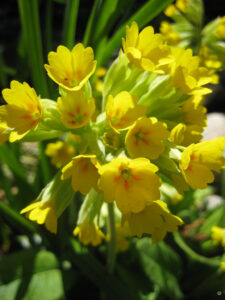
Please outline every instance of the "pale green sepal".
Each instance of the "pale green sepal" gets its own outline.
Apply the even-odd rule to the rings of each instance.
[[[49,183],[44,187],[39,195],[34,202],[39,201],[42,203],[49,202],[53,204],[55,209],[56,215],[58,217],[60,216],[70,203],[71,202],[73,198],[75,193],[73,189],[72,190],[71,178],[70,178],[66,180],[62,180],[60,179],[61,175],[61,171],[59,171]]]
[[[96,190],[92,188],[89,193],[85,197],[80,209],[78,216],[77,226],[78,225],[82,224],[88,217],[89,223],[93,223],[92,222],[97,214],[99,214],[101,207],[103,203],[103,199],[102,195],[95,191]]]

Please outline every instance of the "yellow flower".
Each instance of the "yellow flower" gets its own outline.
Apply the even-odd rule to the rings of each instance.
[[[76,191],[80,191],[83,195],[87,194],[90,190],[91,188],[95,188],[97,191],[97,183],[99,176],[97,166],[98,166],[98,162],[95,155],[89,155],[85,154],[87,155],[79,155],[74,157],[70,163],[65,166],[62,170],[62,174],[61,179],[64,180],[72,176],[72,186],[75,192]]]
[[[117,131],[120,129],[126,129],[138,118],[144,115],[145,115],[146,108],[144,106],[140,105],[137,104],[138,99],[136,96],[132,95],[125,91],[118,93],[114,98],[111,94],[108,97],[106,109],[106,114],[109,125],[115,130]]]
[[[225,261],[223,262],[221,262],[221,267],[222,271],[224,271],[225,273]]]
[[[104,67],[99,67],[96,71],[95,77],[96,76],[94,84],[94,89],[99,92],[102,92],[103,84],[103,78],[105,75],[107,71]]]
[[[58,108],[61,115],[61,120],[64,125],[68,128],[79,128],[83,126],[88,123],[92,116],[95,110],[95,103],[94,98],[89,98],[87,101],[84,94],[80,89],[80,91],[76,91],[68,92],[66,96],[64,97],[59,97],[57,101]]]
[[[219,21],[219,22],[216,29],[216,34],[219,38],[224,39],[225,39],[225,16],[223,16]]]
[[[49,202],[43,202],[45,203],[38,202],[34,202],[26,207],[20,212],[21,214],[26,213],[26,217],[31,221],[35,221],[39,224],[45,224],[46,227],[50,232],[55,233],[57,232],[57,218],[54,206]]]
[[[160,25],[160,32],[163,36],[164,38],[168,43],[173,45],[178,43],[180,41],[180,37],[178,33],[174,31],[172,26],[169,22],[163,21]]]
[[[174,4],[172,4],[170,5],[166,8],[164,12],[166,16],[170,17],[174,16],[174,15],[176,12],[176,8]]]
[[[174,86],[181,89],[185,94],[196,95],[202,95],[207,94],[211,92],[211,90],[202,86],[209,83],[213,80],[206,68],[200,66],[200,60],[198,56],[192,56],[192,50],[190,49],[185,50],[185,49],[179,47],[175,47],[170,51],[172,51],[171,55],[172,61],[170,65],[170,72],[173,78],[173,82]]]
[[[105,239],[105,235],[103,233],[98,227],[95,223],[91,222],[93,223],[89,224],[89,220],[88,219],[84,219],[86,220],[81,224],[78,226],[76,226],[73,232],[74,236],[78,236],[80,242],[85,245],[92,244],[90,245],[96,246],[100,245],[102,243],[102,239]]]
[[[120,223],[116,223],[116,252],[123,252],[127,250],[128,249],[130,244],[127,238],[131,236],[129,229],[126,223],[122,227]]]
[[[51,157],[51,160],[52,164],[59,168],[63,165],[70,160],[71,160],[75,153],[75,148],[71,145],[63,141],[58,141],[55,143],[51,143],[47,144],[47,146],[45,152],[46,155]]]
[[[47,71],[49,77],[59,85],[64,88],[68,90],[75,91],[80,90],[84,84],[88,81],[89,77],[94,73],[96,66],[96,61],[94,61],[94,57],[93,50],[91,47],[84,48],[83,44],[79,43],[73,47],[72,51],[62,45],[58,46],[57,51],[55,52],[51,51],[48,56],[49,65],[45,64],[45,68]]]
[[[202,127],[195,125],[186,125],[182,123],[178,123],[171,131],[170,136],[170,140],[175,144],[184,146],[188,146],[192,143],[196,143],[200,141],[202,139],[202,135],[203,127]]]
[[[146,157],[152,159],[156,159],[164,150],[164,145],[162,141],[168,138],[169,134],[164,123],[160,122],[155,118],[141,117],[131,126],[126,135],[125,141],[129,155],[132,157]]]
[[[158,169],[155,165],[151,164],[147,158],[138,158],[131,160],[125,157],[117,158],[111,162],[101,166],[99,168],[100,177],[98,183],[99,187],[103,192],[105,201],[109,203],[115,200],[118,207],[123,213],[133,212],[136,213],[142,211],[148,203],[159,198],[160,194],[159,189],[161,182],[159,177],[155,173]]]
[[[103,137],[103,141],[105,145],[113,149],[115,149],[119,147],[120,143],[119,134],[113,130],[109,131],[108,131],[104,133]]]
[[[127,221],[131,234],[140,237],[144,234],[151,234],[153,243],[155,243],[163,239],[167,232],[172,232],[177,231],[177,227],[183,224],[183,222],[180,218],[176,216],[171,214],[167,208],[166,203],[160,200],[158,200],[151,203],[142,211],[138,213],[123,214],[123,222]]]
[[[211,237],[215,245],[216,244],[221,244],[224,248],[225,251],[225,229],[217,226],[213,226],[211,230],[212,230],[212,234]]]
[[[185,149],[181,156],[180,168],[187,183],[193,188],[202,188],[200,189],[206,188],[207,184],[214,182],[214,176],[211,170],[218,172],[224,165],[225,159],[223,156],[223,150],[225,146],[225,137],[220,137],[214,139],[210,141],[206,141],[196,144],[192,144]]]
[[[17,81],[11,81],[10,89],[5,89],[1,92],[7,104],[0,107],[0,124],[4,123],[7,127],[11,129],[11,132],[9,137],[9,141],[13,142],[22,138],[32,129],[36,127],[40,121],[42,117],[42,109],[40,104],[40,100],[36,93],[34,89],[30,87],[27,83],[20,83]]]
[[[177,0],[176,2],[176,6],[179,10],[185,14],[187,11],[187,3],[191,2],[189,1],[191,0]]]
[[[123,49],[126,55],[132,64],[136,67],[141,69],[150,71],[154,71],[160,68],[160,66],[166,64],[165,60],[170,52],[170,48],[166,45],[163,44],[163,38],[161,34],[154,34],[154,29],[150,26],[146,27],[139,33],[139,31],[137,23],[133,22],[131,27],[126,26],[126,41],[123,37],[122,41]],[[164,59],[161,61],[159,60]]]
[[[45,226],[50,232],[55,233],[57,232],[57,227],[58,219],[63,212],[68,206],[72,200],[74,196],[74,192],[69,181],[61,181],[60,177],[62,173],[58,172],[54,178],[46,185],[34,202],[29,205],[23,209],[22,209],[20,213],[23,214],[25,213],[27,218],[40,224],[45,224]]]

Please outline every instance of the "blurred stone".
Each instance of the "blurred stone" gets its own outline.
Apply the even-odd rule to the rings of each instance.
[[[217,195],[213,194],[215,195],[210,195],[204,198],[203,202],[206,208],[206,210],[212,210],[216,208],[221,205],[221,204],[225,202],[224,201],[222,197],[218,195]]]
[[[216,112],[217,113],[211,113],[207,114],[208,121],[207,122],[207,128],[204,130],[203,135],[203,141],[206,140],[211,140],[217,137],[221,136],[225,136],[225,114]]]

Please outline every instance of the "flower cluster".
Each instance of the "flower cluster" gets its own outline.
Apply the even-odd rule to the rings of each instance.
[[[104,232],[106,221],[104,206],[113,204],[116,217],[118,251],[126,250],[128,246],[126,238],[135,235],[139,237],[145,234],[151,235],[154,243],[164,238],[167,233],[176,231],[183,223],[180,217],[171,213],[162,197],[163,182],[176,188],[175,194],[182,198],[183,192],[191,188],[204,188],[215,179],[212,171],[219,172],[224,164],[223,150],[225,145],[225,138],[221,137],[210,141],[200,142],[202,132],[206,125],[206,110],[202,104],[205,95],[212,91],[205,86],[213,80],[209,70],[201,65],[199,57],[193,55],[192,50],[168,45],[162,34],[155,34],[151,26],[146,27],[139,33],[138,25],[134,22],[126,30],[126,36],[122,41],[123,50],[107,71],[102,88],[101,113],[93,120],[96,104],[88,78],[95,72],[96,63],[92,48],[77,44],[71,51],[60,45],[55,52],[50,52],[48,59],[50,64],[44,66],[49,76],[59,87],[60,96],[57,101],[41,99],[28,84],[13,81],[10,89],[2,90],[6,104],[0,108],[1,142],[7,139],[11,142],[21,139],[29,141],[61,137],[60,141],[48,145],[46,152],[51,158],[54,165],[58,168],[62,167],[54,178],[42,191],[37,200],[21,211],[31,220],[41,224],[45,223],[47,229],[55,233],[57,229],[57,219],[71,202],[75,193],[81,193],[83,200],[74,234],[85,244],[99,245],[104,240],[109,240]],[[177,1],[180,11],[186,12],[185,1]]]

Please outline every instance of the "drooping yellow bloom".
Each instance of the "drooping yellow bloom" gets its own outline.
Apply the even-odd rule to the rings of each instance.
[[[113,130],[111,130],[106,132],[105,132],[103,136],[103,140],[104,144],[110,148],[115,149],[119,147],[120,143],[119,134]]]
[[[165,58],[167,58],[169,53],[170,53],[170,49],[167,45],[163,44],[163,38],[161,34],[154,34],[154,29],[150,26],[146,27],[139,33],[139,31],[137,23],[133,22],[130,27],[126,26],[126,41],[123,37],[122,41],[123,49],[128,58],[133,65],[144,70],[153,71],[160,69],[160,66],[166,64]]]
[[[225,228],[222,228],[217,226],[213,226],[211,230],[212,230],[212,234],[211,237],[215,245],[216,244],[221,244],[224,248],[225,251]]]
[[[183,105],[181,109],[185,114],[183,117],[184,122],[188,125],[197,125],[202,127],[202,128],[206,127],[207,119],[206,112],[207,112],[206,108],[202,105],[200,104],[202,100],[202,97],[194,96],[193,96],[187,100]]]
[[[171,141],[175,144],[184,146],[188,146],[192,143],[197,143],[202,139],[202,135],[203,127],[202,127],[195,125],[186,125],[182,123],[178,123],[171,131],[170,136]]]
[[[144,106],[140,105],[137,104],[138,99],[136,96],[132,95],[125,91],[118,93],[114,98],[111,94],[108,97],[106,111],[107,120],[110,126],[117,131],[118,130],[125,129],[132,125],[133,122],[138,118],[144,115],[145,115],[146,108]]]
[[[59,97],[57,101],[58,108],[61,115],[61,120],[64,125],[68,128],[79,128],[83,126],[88,123],[92,116],[95,110],[95,103],[94,98],[89,98],[87,101],[86,99],[83,91],[79,90],[81,91],[76,91],[68,92],[65,97]]]
[[[219,172],[224,165],[225,159],[223,156],[223,150],[225,146],[225,137],[220,137],[214,139],[210,141],[206,141],[196,144],[192,144],[185,149],[181,156],[180,167],[182,173],[187,183],[193,188],[202,188],[200,189],[206,188],[207,184],[214,182],[214,176],[211,170]]]
[[[95,188],[97,191],[97,183],[99,176],[97,167],[99,163],[98,162],[95,155],[79,155],[74,157],[70,163],[65,166],[62,170],[62,174],[61,179],[64,180],[72,176],[72,186],[75,192],[76,191],[80,191],[83,195],[87,194],[90,190],[91,188]]]
[[[40,224],[45,224],[45,226],[50,232],[55,233],[57,232],[57,227],[58,219],[71,202],[74,196],[74,192],[69,181],[61,181],[60,177],[62,173],[58,172],[52,180],[44,187],[35,201],[20,211],[21,214],[25,213],[27,218]]]
[[[45,224],[46,227],[50,232],[55,233],[57,232],[57,218],[54,206],[49,202],[43,202],[45,203],[38,202],[34,202],[26,207],[20,212],[21,214],[26,213],[26,217],[32,221],[36,221],[39,224]]]
[[[0,107],[0,123],[6,126],[12,130],[9,137],[9,141],[13,142],[22,138],[26,135],[29,131],[37,126],[42,117],[42,109],[40,104],[40,100],[36,93],[34,89],[32,88],[25,82],[23,84],[17,81],[13,80],[10,85],[10,89],[5,89],[1,92],[7,104]]]
[[[169,71],[172,76],[174,86],[181,89],[185,94],[196,95],[202,95],[207,94],[211,92],[211,90],[202,86],[211,82],[212,78],[206,68],[200,66],[200,60],[198,56],[192,56],[192,50],[190,49],[185,50],[185,48],[175,47],[170,51],[172,51],[171,56],[173,60],[169,67],[170,71]]]
[[[220,20],[218,25],[216,29],[216,34],[219,38],[224,39],[225,39],[225,16],[223,16]]]
[[[183,221],[178,217],[170,213],[167,207],[166,203],[160,200],[156,200],[158,201],[154,201],[147,206],[146,206],[144,210],[138,213],[123,214],[123,222],[127,221],[131,234],[140,237],[144,234],[151,234],[153,243],[155,243],[163,239],[167,232],[172,232],[177,231],[178,226],[182,225]]]
[[[164,146],[163,141],[169,137],[169,133],[166,128],[166,124],[159,122],[156,118],[152,117],[153,118],[142,117],[137,120],[130,128],[127,133],[125,140],[128,152],[131,157],[146,157],[152,159],[156,159],[164,150]]]
[[[178,43],[180,41],[180,37],[178,33],[174,31],[172,26],[169,22],[163,21],[160,25],[160,32],[163,36],[166,41],[170,44],[174,45]]]
[[[71,160],[75,153],[75,148],[71,145],[63,141],[58,141],[55,143],[51,143],[47,144],[47,146],[45,152],[46,155],[51,157],[51,160],[52,164],[59,168],[67,162]]]
[[[94,246],[97,246],[101,244],[103,239],[105,239],[105,235],[103,233],[93,221],[90,225],[88,219],[84,219],[86,220],[81,224],[75,227],[74,231],[73,232],[74,236],[78,236],[79,240],[82,244],[86,245],[90,244]]]
[[[120,223],[116,223],[116,252],[123,252],[127,250],[128,249],[130,244],[128,240],[128,237],[132,236],[131,235],[128,227],[125,223],[123,227]]]
[[[94,73],[96,66],[96,61],[94,61],[94,57],[93,50],[91,47],[84,48],[83,44],[79,43],[73,47],[72,52],[64,46],[58,46],[57,51],[55,52],[50,52],[48,56],[49,65],[45,64],[45,70],[46,68],[49,77],[59,85],[64,88],[68,90],[74,90],[72,91],[80,90],[84,84],[88,81],[89,77]]]
[[[174,4],[169,5],[167,8],[166,8],[164,12],[166,16],[171,17],[175,14],[176,10],[176,8]]]
[[[118,207],[123,213],[127,213],[132,212],[136,213],[142,211],[148,203],[150,203],[154,200],[158,199],[160,195],[159,188],[161,182],[159,177],[155,173],[158,169],[155,165],[151,164],[147,158],[138,158],[131,160],[125,157],[115,159],[111,162],[101,166],[99,168],[100,177],[98,183],[100,190],[102,190],[104,195],[104,200],[109,203],[115,200]]]
[[[179,10],[185,14],[187,11],[187,3],[191,2],[189,1],[191,0],[177,0],[176,2],[176,6]]]

